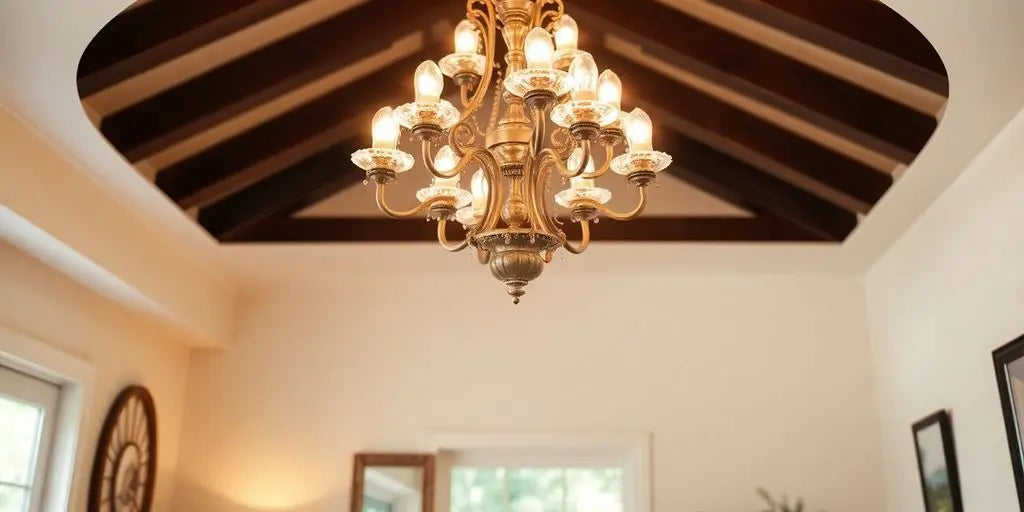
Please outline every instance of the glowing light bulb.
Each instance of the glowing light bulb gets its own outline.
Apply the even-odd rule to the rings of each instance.
[[[653,124],[650,117],[644,110],[637,108],[631,112],[626,121],[625,132],[627,138],[630,144],[630,152],[652,151],[653,147],[652,143],[653,129]]]
[[[602,72],[598,81],[597,93],[598,101],[613,105],[616,109],[621,109],[622,89],[622,84],[620,79],[616,73],[610,70],[606,70]]]
[[[583,54],[575,58],[572,62],[569,69],[569,73],[573,80],[574,87],[571,97],[575,100],[594,100],[597,98],[598,82],[598,69],[593,57],[588,54]]]
[[[443,75],[437,64],[432,61],[424,61],[416,70],[414,76],[414,82],[416,98],[416,102],[433,103],[439,103],[444,84]]]
[[[458,163],[459,159],[453,150],[449,145],[445,145],[439,150],[434,159],[434,167],[438,172],[447,173],[453,170]],[[433,186],[446,187],[458,187],[459,183],[459,175],[449,178],[442,178],[434,177],[433,182]]]
[[[532,69],[542,69],[551,68],[553,64],[554,54],[554,47],[551,36],[544,28],[536,27],[528,33],[525,42],[525,53],[528,67]]]
[[[383,107],[377,111],[372,122],[372,144],[373,148],[388,149],[396,149],[400,135],[400,127],[395,117],[391,107]]]
[[[554,30],[554,34],[557,50],[573,50],[578,49],[578,44],[579,30],[577,22],[570,15],[563,15],[556,24]]]
[[[587,178],[583,176],[579,176],[570,179],[571,185],[572,190],[590,189],[595,188],[595,179]]]
[[[567,166],[569,170],[578,170],[582,163],[584,152],[582,148],[576,148],[571,154],[567,161]],[[584,171],[584,175],[592,175],[595,171],[594,159],[590,158],[587,162],[586,168]]]
[[[478,215],[482,214],[485,210],[487,205],[489,193],[489,184],[482,168],[474,174],[471,183],[471,192],[473,197],[472,206],[474,213]]]
[[[473,23],[468,20],[464,20],[458,24],[455,30],[454,40],[456,53],[468,53],[477,54],[480,41],[480,35]]]

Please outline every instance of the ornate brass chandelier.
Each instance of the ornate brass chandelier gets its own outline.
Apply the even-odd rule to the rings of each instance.
[[[424,212],[437,222],[438,241],[447,251],[456,252],[471,246],[518,304],[527,284],[539,277],[559,247],[579,255],[590,243],[590,225],[602,215],[621,222],[639,217],[647,203],[647,188],[671,162],[671,157],[652,148],[652,121],[641,108],[626,114],[621,111],[622,83],[610,69],[600,74],[592,55],[577,48],[578,26],[564,11],[562,0],[468,0],[467,17],[455,30],[455,52],[436,63],[427,60],[414,71],[415,101],[394,108],[379,109],[372,123],[373,147],[354,152],[352,160],[376,186],[376,200],[381,211],[392,218],[408,218]],[[416,193],[419,204],[408,211],[394,210],[385,199],[386,186],[415,165],[414,156],[397,148],[403,130],[421,145],[422,161],[433,177],[430,185]],[[615,212],[606,207],[612,192],[595,184],[609,170],[623,177],[640,192],[638,205],[630,212]],[[559,219],[548,212],[548,178],[555,173],[570,185],[552,198],[582,230],[580,242],[569,241]],[[442,98],[445,74],[461,89],[462,112]],[[495,87],[491,117],[484,131],[475,119],[494,81]],[[466,239],[455,244],[447,239],[446,225],[455,220],[467,229]],[[499,31],[507,47],[505,72],[496,69],[496,38]],[[460,187],[460,178],[471,166],[480,167],[472,177],[469,191]],[[594,153],[605,153],[601,167],[595,165]],[[624,151],[616,157],[616,148],[621,145]],[[549,131],[548,119],[556,126]]]

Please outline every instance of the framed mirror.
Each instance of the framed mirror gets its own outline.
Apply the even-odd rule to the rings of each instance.
[[[1024,511],[1024,451],[1021,430],[1024,423],[1024,335],[1016,340],[994,352],[995,368],[1010,451],[1021,510]]]
[[[355,455],[351,504],[351,512],[433,512],[434,502],[434,482],[435,460],[434,455],[422,454],[363,453]]]

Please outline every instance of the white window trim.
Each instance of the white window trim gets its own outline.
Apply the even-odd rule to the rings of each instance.
[[[86,405],[91,397],[94,375],[93,367],[87,363],[54,348],[44,342],[0,325],[0,363],[13,369],[55,384],[60,388],[53,442],[51,446],[48,475],[44,482],[43,500],[41,510],[45,512],[63,512],[82,508],[71,506],[70,499],[75,488],[75,463],[87,447],[81,442],[83,422],[85,418]]]
[[[446,452],[465,453],[457,457],[460,462],[471,460],[477,454],[486,454],[487,460],[497,460],[490,454],[503,454],[500,460],[515,464],[515,460],[530,461],[530,465],[562,465],[567,462],[579,464],[580,457],[592,457],[604,463],[614,460],[621,464],[625,471],[624,494],[628,512],[651,512],[651,497],[650,434],[638,432],[507,432],[456,431],[433,431],[423,438],[422,447],[425,451],[438,453],[443,457]],[[435,494],[439,497],[448,497],[448,472],[440,472],[437,484],[440,488]],[[448,503],[439,503],[439,512],[447,512]]]

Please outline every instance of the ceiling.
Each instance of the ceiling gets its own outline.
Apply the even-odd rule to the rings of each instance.
[[[607,222],[594,229],[597,241],[840,242],[846,240],[933,136],[950,90],[945,66],[926,38],[900,15],[876,0],[821,2],[793,0],[644,0],[632,2],[567,2],[567,11],[580,21],[583,48],[593,53],[600,66],[615,69],[625,81],[625,105],[647,108],[659,124],[655,143],[675,157],[643,219],[624,224]],[[152,0],[131,6],[104,26],[85,49],[78,67],[77,88],[92,122],[127,161],[220,242],[379,242],[428,241],[434,233],[420,222],[388,220],[381,216],[348,155],[368,142],[369,119],[380,104],[400,104],[411,98],[411,72],[422,59],[438,59],[450,51],[451,28],[464,16],[463,1],[421,3],[415,0]],[[403,174],[395,192],[410,197],[430,180],[425,169]],[[609,179],[606,185],[623,208],[633,198],[625,186]],[[416,12],[416,16],[393,16],[397,12]]]
[[[353,273],[381,275],[428,272],[463,276],[467,271],[466,261],[437,249],[433,244],[329,243],[220,244],[151,182],[152,170],[137,171],[95,128],[101,117],[79,97],[76,71],[87,47],[104,27],[130,4],[130,0],[99,0],[61,4],[0,0],[0,101],[20,121],[63,158],[64,164],[49,160],[45,167],[1,177],[8,186],[0,187],[0,235],[47,262],[72,254],[86,259],[94,270],[73,273],[85,284],[113,272],[141,290],[152,291],[154,277],[167,275],[153,293],[176,305],[189,296],[198,305],[212,288],[198,284],[220,276],[239,285],[323,282],[325,276],[345,276]],[[948,72],[950,96],[935,134],[911,165],[894,173],[899,178],[842,243],[745,243],[733,241],[690,243],[609,243],[599,231],[588,254],[564,265],[552,265],[550,273],[604,275],[610,272],[671,274],[864,273],[961,174],[1024,105],[1024,34],[1018,29],[1024,22],[1024,3],[1014,0],[885,0],[885,4],[915,25],[937,49]],[[46,231],[60,247],[35,244],[30,225]],[[5,223],[12,213],[19,218],[25,237],[8,236]],[[341,0],[303,3],[305,9],[341,7]],[[180,59],[154,69],[172,76],[181,71],[170,64],[188,62]],[[259,25],[232,36],[240,41],[258,36]],[[103,216],[82,216],[80,208],[101,209]],[[306,17],[300,9],[290,9],[274,17],[287,16]],[[570,13],[587,3],[569,1]],[[598,30],[583,22],[584,36]]]

